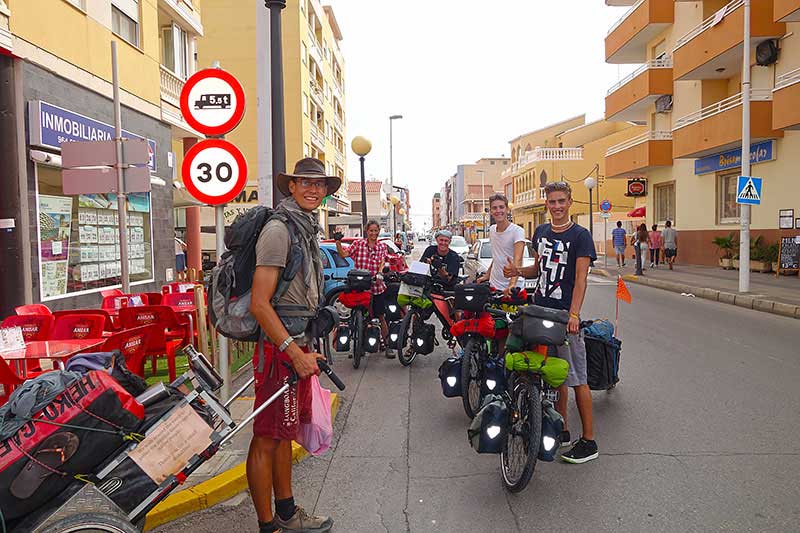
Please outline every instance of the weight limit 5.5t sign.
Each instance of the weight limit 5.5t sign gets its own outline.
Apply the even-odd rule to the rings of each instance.
[[[187,80],[181,93],[180,103],[183,116],[189,125],[205,135],[212,136],[224,135],[234,129],[242,119],[245,109],[245,96],[242,86],[236,78],[225,70],[211,68],[202,70],[196,73]]]
[[[209,139],[200,142],[191,147],[184,159],[182,167],[182,174],[183,182],[188,192],[196,199],[210,205],[220,205],[230,202],[240,193],[246,184],[247,178],[247,165],[244,157],[240,150],[230,142],[219,139]]]

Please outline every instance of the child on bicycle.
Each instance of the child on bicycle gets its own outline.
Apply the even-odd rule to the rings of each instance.
[[[539,277],[538,287],[535,293],[535,304],[545,307],[569,310],[568,344],[556,348],[558,357],[569,361],[569,371],[566,381],[559,389],[559,397],[556,407],[564,420],[564,431],[561,438],[562,444],[570,444],[570,436],[567,427],[567,412],[568,386],[573,388],[582,424],[582,437],[574,443],[573,447],[562,455],[563,461],[578,464],[598,458],[598,448],[593,435],[592,399],[587,380],[586,351],[583,336],[580,329],[580,313],[585,295],[590,262],[597,259],[594,244],[589,231],[570,220],[569,213],[572,203],[571,188],[567,182],[550,182],[545,187],[547,209],[551,216],[551,223],[536,227],[533,238],[535,263],[531,267],[519,268],[509,262],[503,270],[505,277],[522,276],[528,278]]]

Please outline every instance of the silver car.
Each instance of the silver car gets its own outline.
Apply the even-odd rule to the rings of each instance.
[[[469,281],[474,280],[477,275],[487,272],[491,265],[492,261],[492,250],[488,239],[484,238],[477,240],[469,251],[464,266],[464,271]],[[532,251],[532,243],[527,239],[523,254],[523,267],[533,266],[534,262]],[[529,279],[525,281],[525,289],[533,289],[536,284],[536,279]]]
[[[464,259],[469,251],[469,245],[463,236],[454,235],[451,239],[449,248]]]

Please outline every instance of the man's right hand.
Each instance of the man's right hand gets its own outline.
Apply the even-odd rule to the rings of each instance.
[[[334,242],[335,241],[340,241],[343,239],[344,235],[342,232],[335,232],[333,235]]]
[[[515,277],[520,275],[520,271],[512,262],[510,258],[509,258],[506,265],[503,268],[503,273],[504,277],[509,278]]]
[[[309,377],[312,375],[320,375],[320,370],[316,363],[317,359],[324,359],[324,355],[313,352],[305,352],[298,350],[299,352],[291,357],[292,366],[300,379],[304,379]]]

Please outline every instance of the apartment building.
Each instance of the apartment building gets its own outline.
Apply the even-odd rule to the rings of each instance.
[[[606,3],[631,6],[610,30],[604,42],[607,63],[642,65],[610,89],[606,101],[606,117],[610,120],[631,120],[646,126],[642,135],[608,149],[606,161],[610,181],[635,177],[647,180],[646,214],[648,225],[673,220],[680,233],[680,255],[683,262],[712,265],[717,263],[717,251],[711,243],[713,237],[739,231],[739,206],[736,202],[737,177],[741,174],[742,122],[742,80],[744,35],[743,0],[709,0],[692,2],[664,0],[610,1]],[[751,0],[751,137],[750,154],[752,175],[764,178],[763,201],[751,211],[752,237],[762,236],[766,244],[775,243],[781,234],[797,234],[800,230],[779,227],[779,212],[793,212],[793,219],[800,215],[800,185],[794,173],[800,162],[800,91],[800,0]]]
[[[441,209],[442,227],[451,230],[457,229],[457,220],[455,217],[455,206],[454,191],[456,176],[454,175],[446,179],[441,192]]]
[[[286,156],[288,170],[302,157],[315,157],[323,161],[328,174],[342,177],[345,184],[347,173],[346,155],[345,64],[339,44],[344,38],[331,6],[322,6],[318,0],[288,0],[282,12],[282,30]],[[262,0],[204,0],[206,34],[198,58],[200,64],[206,68],[216,61],[239,78],[243,85],[249,107],[254,109],[257,101],[257,60],[268,61],[268,49],[258,50],[255,19],[258,11],[266,9]],[[258,168],[258,138],[260,125],[256,113],[247,113],[241,124],[227,137],[243,151],[248,162],[250,185],[256,186],[258,177],[270,171]],[[350,213],[350,200],[344,184],[319,210],[320,224],[326,231],[330,229],[328,217]],[[204,225],[213,225],[213,211],[204,214]]]
[[[434,193],[432,200],[432,228],[437,229],[442,226],[441,207],[441,193]]]
[[[453,203],[454,219],[460,226],[460,233],[468,238],[476,238],[479,232],[483,236],[484,228],[484,223],[490,223],[485,211],[488,207],[488,197],[494,192],[499,190],[501,174],[509,165],[509,158],[501,157],[499,158],[481,158],[473,164],[466,164],[458,165],[453,185]]]
[[[63,192],[60,151],[63,142],[86,140],[107,140],[113,137],[112,77],[110,43],[117,41],[121,92],[123,136],[147,139],[150,152],[151,193],[130,194],[127,202],[131,283],[137,292],[156,291],[174,276],[173,203],[174,153],[182,151],[183,139],[196,136],[176,111],[180,83],[195,69],[196,40],[204,34],[198,0],[5,0],[0,2],[0,107],[3,117],[0,134],[0,215],[4,230],[0,267],[4,272],[0,313],[9,314],[13,306],[28,302],[45,302],[53,309],[98,306],[101,290],[120,286],[119,244],[116,229],[116,196],[112,194],[70,195]]]
[[[501,183],[505,191],[512,191],[512,215],[515,223],[523,227],[529,236],[537,226],[547,221],[544,188],[548,182],[565,181],[572,186],[574,203],[571,212],[573,219],[589,228],[589,191],[583,184],[585,177],[593,176],[599,181],[592,193],[594,221],[594,240],[602,251],[603,229],[599,215],[598,201],[608,199],[614,207],[612,221],[633,219],[629,215],[638,205],[637,198],[626,196],[626,183],[620,180],[606,180],[606,167],[605,154],[609,147],[628,140],[641,134],[644,128],[627,122],[611,122],[602,120],[586,124],[584,114],[519,136],[510,141],[511,163],[503,175]]]

